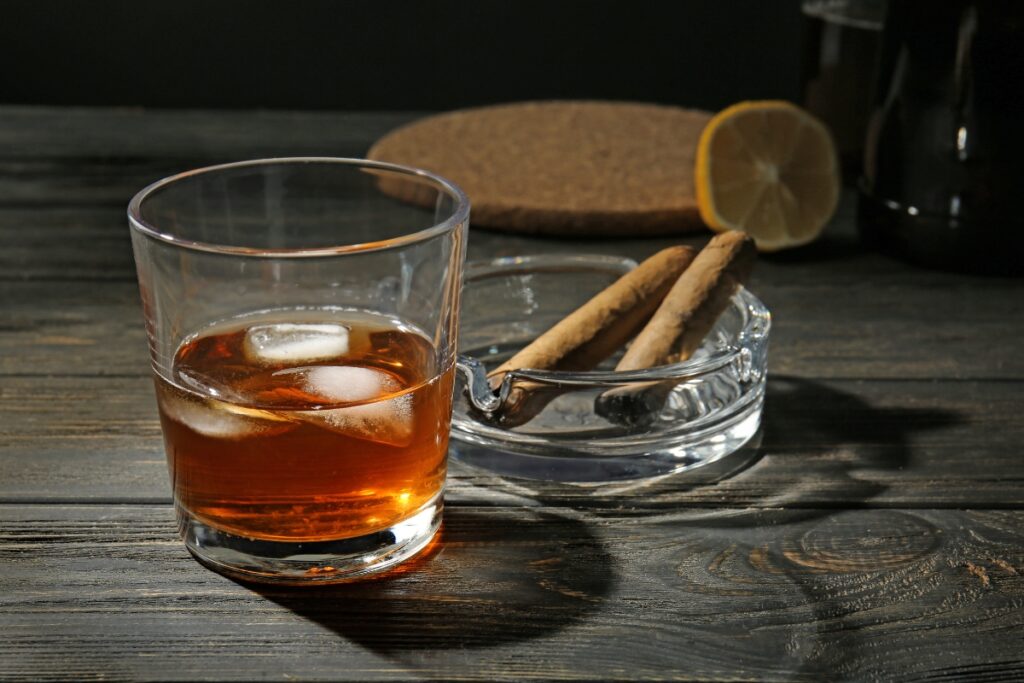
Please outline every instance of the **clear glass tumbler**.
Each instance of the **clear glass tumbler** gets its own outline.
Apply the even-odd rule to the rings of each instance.
[[[291,158],[250,161],[196,170],[159,181],[132,198],[128,214],[177,517],[185,545],[199,561],[220,572],[247,580],[299,584],[343,581],[384,570],[424,549],[440,525],[447,460],[459,303],[469,212],[468,198],[453,184],[427,172],[384,163],[350,159]]]

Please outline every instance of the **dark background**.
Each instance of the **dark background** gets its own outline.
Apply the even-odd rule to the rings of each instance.
[[[116,0],[4,0],[0,16],[0,102],[25,104],[118,105],[155,107],[434,110],[533,98],[597,98],[641,100],[716,109],[741,99],[798,97],[801,19],[798,0],[546,0],[248,0],[183,0],[159,2]]]

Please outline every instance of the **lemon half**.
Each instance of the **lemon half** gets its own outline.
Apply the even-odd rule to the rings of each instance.
[[[818,237],[834,213],[840,193],[840,174],[835,147],[828,129],[818,120],[799,107],[783,101],[751,101],[736,104],[718,113],[706,126],[698,143],[695,174],[696,195],[702,220],[714,231],[739,230],[751,235],[761,251],[772,251],[803,245]]]

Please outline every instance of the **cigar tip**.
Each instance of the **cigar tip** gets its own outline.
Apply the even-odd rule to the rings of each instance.
[[[730,269],[746,273],[741,278],[749,277],[749,272],[757,258],[757,250],[755,240],[748,235],[740,231],[732,230],[715,235],[704,249],[708,250],[709,258],[712,253],[718,254],[717,258],[723,258],[730,262]]]

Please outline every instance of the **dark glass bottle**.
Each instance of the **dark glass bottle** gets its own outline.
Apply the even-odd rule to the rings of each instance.
[[[858,220],[862,236],[870,244],[922,265],[952,270],[995,274],[1024,273],[1024,221],[1021,210],[1024,194],[1024,5],[1010,0],[891,0],[883,34],[874,102],[865,148],[864,176],[861,181]]]

